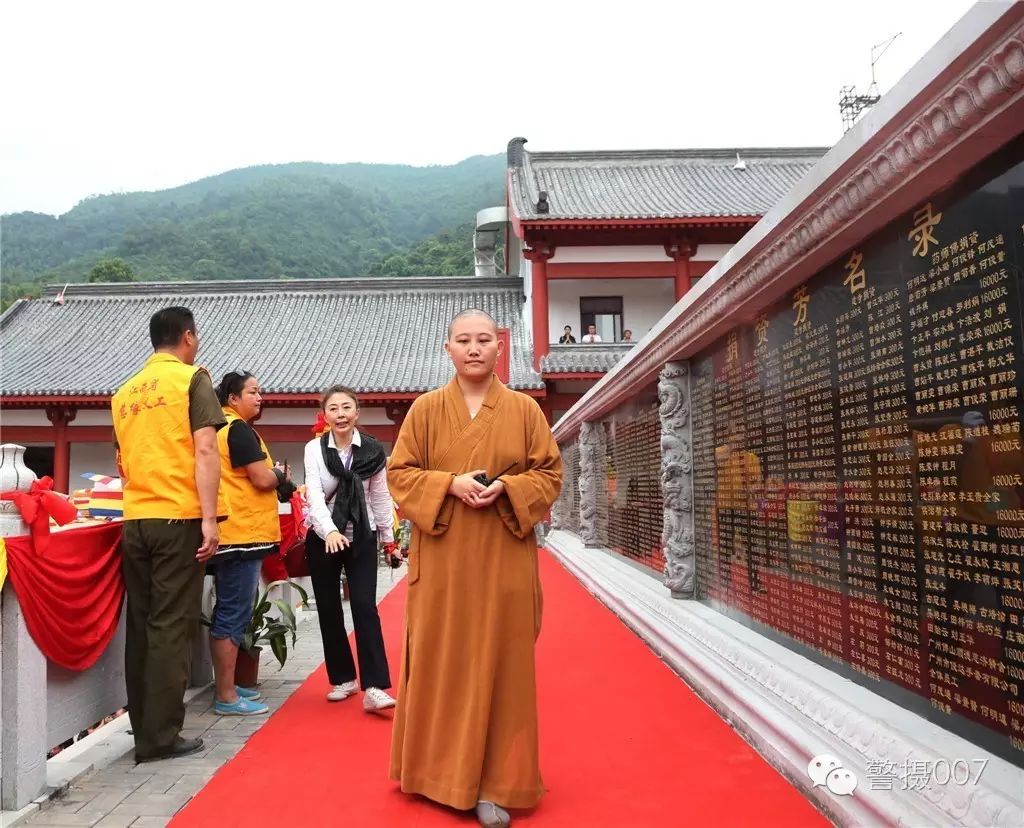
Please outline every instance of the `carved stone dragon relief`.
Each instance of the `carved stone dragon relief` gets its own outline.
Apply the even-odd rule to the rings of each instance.
[[[598,547],[600,543],[600,526],[599,505],[603,479],[604,437],[604,429],[600,423],[586,422],[581,429],[579,439],[580,465],[579,480],[580,502],[580,534],[586,547]]]
[[[661,478],[663,497],[663,523],[662,540],[665,559],[665,582],[674,597],[692,598],[694,594],[695,562],[693,509],[692,455],[690,425],[689,371],[685,362],[670,362],[665,365],[659,376],[658,389],[660,404],[659,412],[661,425]]]

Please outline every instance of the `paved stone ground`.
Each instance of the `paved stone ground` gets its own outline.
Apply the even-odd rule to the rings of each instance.
[[[183,735],[189,737],[202,736],[205,750],[193,756],[135,765],[132,751],[103,768],[86,774],[20,824],[35,826],[93,826],[101,828],[158,828],[165,825],[247,741],[270,717],[220,717],[213,712],[213,689],[208,687],[188,704]],[[261,662],[259,689],[272,712],[277,710],[292,693],[323,661],[322,646],[315,611],[300,612],[298,641],[282,670],[276,670],[277,661],[266,651]],[[391,581],[391,570],[382,568],[379,573],[377,601],[381,600],[407,571],[404,567]],[[347,630],[352,630],[349,606],[345,603]]]

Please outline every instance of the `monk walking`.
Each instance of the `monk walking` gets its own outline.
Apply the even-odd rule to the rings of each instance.
[[[404,517],[413,521],[404,652],[392,744],[391,775],[406,793],[417,793],[457,809],[474,809],[483,826],[507,826],[511,820],[504,808],[531,808],[544,793],[539,766],[534,644],[540,629],[542,602],[534,528],[560,494],[562,463],[549,426],[534,399],[508,389],[492,372],[502,347],[494,320],[482,310],[467,310],[451,321],[445,346],[457,373],[447,385],[417,399],[408,412],[392,454],[388,474],[392,493]]]

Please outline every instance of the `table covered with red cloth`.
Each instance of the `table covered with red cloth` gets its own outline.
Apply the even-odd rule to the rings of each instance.
[[[5,538],[8,578],[21,606],[27,629],[40,650],[49,660],[70,670],[83,671],[92,666],[108,646],[118,627],[125,594],[121,565],[120,543],[123,525],[120,520],[102,523],[76,524],[50,532],[46,554],[40,554],[31,535]],[[290,514],[281,514],[282,542],[279,551],[264,560],[264,577],[270,580],[287,579],[282,552],[289,549],[298,533],[304,534],[304,527]]]
[[[6,538],[8,577],[19,601],[28,631],[47,659],[71,670],[82,671],[93,665],[109,644],[118,626],[125,593],[121,569],[120,541],[122,530],[120,521],[71,527],[50,533],[48,547],[42,555],[34,544],[32,535]]]

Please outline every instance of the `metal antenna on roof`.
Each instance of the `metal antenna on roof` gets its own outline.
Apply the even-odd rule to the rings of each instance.
[[[867,93],[863,95],[858,94],[854,86],[850,85],[841,87],[839,105],[844,128],[844,133],[852,127],[863,111],[877,103],[880,98],[875,72],[876,64],[892,44],[902,33],[898,32],[887,40],[873,46],[871,50],[871,81]]]

